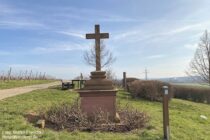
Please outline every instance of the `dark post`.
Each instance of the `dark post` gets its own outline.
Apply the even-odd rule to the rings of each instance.
[[[83,74],[81,72],[80,76],[79,87],[80,90],[82,88],[83,82]]]
[[[126,76],[126,72],[123,72],[123,87],[127,92],[127,85]]]
[[[169,97],[168,93],[169,95],[168,90],[168,86],[163,86],[164,93],[163,98],[163,126],[164,136],[164,140],[169,140],[170,133],[169,122],[169,116],[168,101],[168,97]]]

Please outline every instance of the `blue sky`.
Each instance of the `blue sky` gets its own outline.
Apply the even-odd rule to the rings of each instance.
[[[172,1],[166,0],[95,0],[6,0],[0,0],[0,72],[7,71],[11,66],[15,71],[26,70],[41,71],[60,78],[73,78],[77,76],[82,72],[85,76],[95,69],[89,66],[84,63],[83,58],[84,51],[88,50],[94,42],[93,40],[87,40],[84,38],[86,33],[93,33],[95,24],[100,24],[101,28],[101,32],[110,32],[110,38],[104,42],[109,50],[116,56],[117,60],[112,66],[113,70],[120,79],[124,70],[128,76],[132,76],[140,78],[144,78],[144,69],[147,68],[149,72],[149,78],[184,76],[189,63],[193,56],[200,37],[205,29],[210,30],[210,20],[209,16],[210,10],[210,0],[176,0]]]

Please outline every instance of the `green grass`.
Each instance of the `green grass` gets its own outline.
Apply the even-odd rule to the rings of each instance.
[[[135,130],[130,132],[124,133],[98,132],[82,132],[76,131],[72,132],[68,132],[64,130],[58,132],[48,129],[41,130],[41,129],[35,127],[30,123],[25,120],[24,115],[31,111],[38,111],[42,108],[46,108],[51,106],[55,104],[59,104],[63,102],[72,102],[78,97],[78,93],[67,91],[63,91],[56,89],[47,89],[43,90],[38,90],[27,94],[23,94],[0,101],[0,140],[1,138],[2,132],[15,130],[41,131],[40,139],[49,140],[70,140],[74,139],[78,140],[82,139],[89,140],[111,140],[109,139],[118,140],[158,140],[162,139],[163,134],[162,129],[162,104],[158,102],[148,102],[150,101],[131,99],[127,93],[122,91],[118,92],[117,99],[120,104],[123,105],[127,103],[132,104],[136,108],[147,113],[150,117],[149,127],[142,130]],[[170,118],[171,140],[210,140],[210,105],[202,104],[183,100],[173,99],[170,103]],[[204,120],[200,119],[200,115],[204,115],[208,117],[208,120]]]
[[[172,83],[172,85],[179,86],[189,87],[196,88],[208,88],[206,89],[210,88],[210,86],[206,84],[202,84],[190,83]]]
[[[7,81],[3,82],[5,81],[0,81],[0,89],[7,89],[17,87],[27,86],[30,85],[41,84],[53,82],[55,80],[9,80],[11,81]]]

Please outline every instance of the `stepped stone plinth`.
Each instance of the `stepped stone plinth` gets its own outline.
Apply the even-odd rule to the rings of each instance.
[[[84,89],[87,90],[113,90],[113,88],[112,81],[107,79],[106,78],[105,71],[93,71],[95,72],[91,72],[90,80],[86,81]]]

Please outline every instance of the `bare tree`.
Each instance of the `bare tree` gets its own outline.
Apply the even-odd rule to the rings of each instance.
[[[11,79],[12,68],[10,67],[9,71],[8,72],[8,81],[12,80]]]
[[[189,69],[186,73],[190,76],[197,77],[199,77],[199,80],[203,80],[202,81],[209,84],[210,86],[210,35],[207,30],[206,30],[200,39],[200,41],[196,50],[195,55],[194,53],[194,58],[191,60]],[[195,78],[195,80],[198,80],[198,78]]]
[[[117,79],[117,77],[114,71],[110,68],[109,67],[106,71],[106,78],[112,81],[113,85],[118,88],[122,87],[122,83],[120,79]]]
[[[114,80],[116,79],[116,75],[115,74],[111,68],[110,68],[106,70],[106,78],[113,81]]]
[[[101,60],[100,58],[101,62],[101,68],[110,66],[113,62],[115,62],[116,59],[110,51],[106,49],[106,47],[103,42],[104,41],[101,41],[100,48],[100,54]],[[96,56],[95,47],[96,47],[94,44],[90,50],[85,52],[84,55],[84,59],[85,63],[91,66],[95,67],[96,65]]]

